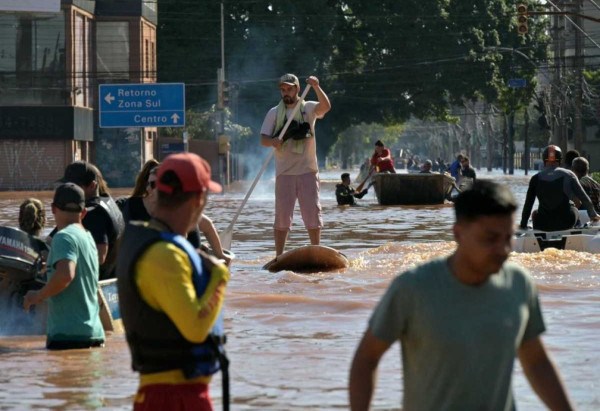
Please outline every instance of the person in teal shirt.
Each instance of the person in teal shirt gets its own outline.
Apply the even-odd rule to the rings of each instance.
[[[91,234],[83,227],[82,220],[85,215],[85,197],[82,189],[73,183],[65,183],[56,188],[52,205],[52,210],[57,226],[58,232],[54,235],[47,263],[47,283],[39,290],[31,290],[24,296],[24,306],[25,310],[48,299],[47,338],[46,345],[47,349],[65,349],[97,347],[103,345],[105,336],[100,319],[98,295],[99,264],[96,246]]]

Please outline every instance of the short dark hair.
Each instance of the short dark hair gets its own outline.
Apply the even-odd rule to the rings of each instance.
[[[384,147],[384,143],[380,140],[378,140],[375,142],[375,146]]]
[[[83,187],[87,187],[89,185],[94,181],[96,181],[97,175],[96,171],[99,170],[95,167],[92,167],[92,164],[86,161],[74,161],[65,168],[64,172],[64,176],[58,181],[62,183],[71,182]]]
[[[577,157],[573,159],[571,167],[572,171],[578,175],[584,176],[588,174],[589,170],[589,162],[583,157]]]
[[[568,150],[565,154],[565,159],[564,157],[565,165],[567,168],[571,168],[573,160],[578,157],[580,157],[580,153],[576,150]]]
[[[510,215],[516,211],[517,207],[517,201],[508,186],[489,180],[479,180],[478,178],[471,188],[463,191],[456,197],[454,204],[455,212],[457,221],[465,220],[470,221],[482,216]]]
[[[350,174],[348,173],[343,173],[342,172],[341,177],[342,180],[346,178],[350,178]]]
[[[197,192],[183,192],[182,184],[176,173],[171,170],[167,170],[161,177],[159,180],[164,184],[172,187],[173,191],[168,193],[158,190],[158,204],[164,207],[171,208],[176,207],[184,203],[191,198],[198,194]]]

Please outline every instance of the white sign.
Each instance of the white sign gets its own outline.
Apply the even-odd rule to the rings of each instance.
[[[56,13],[60,12],[60,0],[0,0],[0,11],[27,12],[43,12]]]

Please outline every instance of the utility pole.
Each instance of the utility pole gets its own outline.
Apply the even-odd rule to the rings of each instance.
[[[226,90],[224,86],[226,85],[225,66],[225,51],[224,26],[224,5],[223,0],[221,0],[220,7],[220,41],[221,63],[221,67],[217,71],[218,93],[217,108],[222,112],[224,109],[226,104],[225,97]],[[224,122],[220,121],[221,125]],[[221,129],[221,134],[223,131]]]
[[[528,175],[530,160],[530,146],[528,133],[529,127],[529,120],[530,120],[529,116],[528,107],[524,107],[524,148],[522,168],[524,168],[525,175]]]
[[[229,138],[225,133],[225,109],[229,101],[229,84],[226,79],[225,70],[225,50],[224,7],[224,0],[220,1],[220,38],[221,66],[217,71],[218,93],[217,113],[218,119],[218,126],[216,129],[216,139],[218,143],[219,165],[219,181],[225,185],[229,185],[231,181],[230,166],[230,147]]]
[[[508,116],[508,150],[507,148],[508,154],[508,175],[514,175],[514,171],[515,149],[514,140],[515,130],[514,126],[515,116],[515,110],[511,106],[511,110]]]
[[[583,43],[583,35],[581,30],[575,30],[575,44],[574,67],[574,71],[576,82],[575,90],[574,113],[573,131],[574,137],[574,148],[580,152],[583,150],[583,142],[585,141],[582,117],[583,95],[583,74],[584,66]],[[581,16],[582,8],[582,0],[576,0],[574,4],[575,22],[576,26],[582,27],[583,21]]]
[[[224,4],[223,0],[222,0],[220,6],[220,11],[221,33],[221,67],[224,73],[225,67],[225,58],[224,27]],[[224,76],[222,80],[225,80]]]
[[[553,24],[552,31],[554,50],[554,73],[553,80],[554,86],[552,89],[552,106],[553,117],[551,123],[553,131],[553,135],[552,142],[565,150],[567,149],[567,137],[565,131],[565,102],[563,96],[563,87],[562,82],[563,76],[564,40],[563,36],[564,24],[564,18],[562,14],[554,14],[552,19]],[[563,7],[562,2],[557,5],[562,10]]]

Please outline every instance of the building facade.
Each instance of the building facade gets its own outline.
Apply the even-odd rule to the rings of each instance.
[[[98,85],[102,83],[139,83],[156,81],[156,2],[152,0],[127,0],[116,2],[109,0],[40,0],[19,2],[0,0],[0,142],[0,190],[35,190],[49,188],[61,177],[65,166],[75,160],[86,160],[96,163],[111,186],[131,186],[142,163],[153,156],[157,129],[149,128],[123,129],[99,129],[98,124]]]

